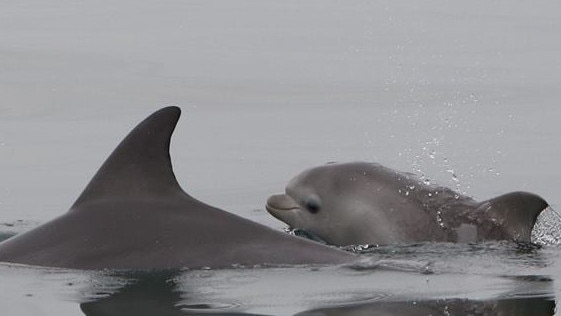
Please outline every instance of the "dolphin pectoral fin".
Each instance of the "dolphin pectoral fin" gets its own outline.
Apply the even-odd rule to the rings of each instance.
[[[532,229],[538,216],[544,209],[548,207],[548,203],[542,198],[535,194],[527,192],[513,192],[482,202],[479,208],[483,210],[490,218],[494,223],[502,227],[507,236],[516,241],[530,242]]]

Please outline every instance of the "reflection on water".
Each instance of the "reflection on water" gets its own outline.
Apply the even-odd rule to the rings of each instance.
[[[182,292],[177,288],[176,277],[179,273],[170,272],[166,273],[143,274],[136,277],[124,287],[118,290],[110,296],[80,304],[81,310],[88,316],[96,316],[131,315],[144,316],[167,315],[171,316],[178,315],[196,315],[200,314],[225,315],[241,315],[243,314],[228,311],[233,306],[210,303],[185,304]],[[244,314],[242,315],[254,315],[256,314]]]
[[[551,292],[512,293],[508,292],[494,298],[480,300],[459,298],[404,298],[388,300],[377,300],[356,304],[343,304],[333,307],[315,308],[299,312],[295,315],[303,316],[356,315],[433,315],[530,315],[539,316],[554,315],[555,309],[555,302]],[[107,296],[81,303],[80,308],[86,316],[94,316],[135,315],[140,316],[167,315],[262,315],[244,312],[240,306],[209,303],[185,304],[189,294],[179,289],[177,282],[179,273],[151,273],[134,276],[124,287]],[[518,282],[553,282],[547,277],[516,277]]]
[[[355,306],[321,309],[299,313],[298,316],[309,316],[350,315],[354,316],[365,315],[407,316],[410,315],[444,316],[455,315],[498,315],[525,316],[529,315],[538,316],[554,315],[555,309],[555,303],[552,298],[544,297],[530,297],[526,298],[511,298],[480,301],[460,299],[447,299],[412,301],[380,302]]]
[[[179,293],[174,291],[175,285],[171,279],[161,275],[157,275],[152,277],[148,276],[137,280],[132,280],[130,284],[118,290],[111,295],[95,301],[83,303],[80,306],[82,311],[87,315],[182,315],[181,309],[177,305],[181,298]]]

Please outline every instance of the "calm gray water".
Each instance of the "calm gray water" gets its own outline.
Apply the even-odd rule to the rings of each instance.
[[[191,271],[170,275],[120,275],[7,266],[0,266],[0,312],[15,315],[153,315],[207,312],[241,312],[270,315],[373,315],[464,314],[471,310],[551,316],[553,301],[561,295],[561,250],[555,245],[559,220],[553,210],[561,210],[561,172],[559,167],[561,124],[561,40],[561,3],[554,1],[281,1],[125,1],[7,0],[0,7],[0,234],[8,235],[29,229],[66,211],[113,148],[135,124],[162,105],[180,105],[184,112],[172,142],[172,156],[177,177],[187,192],[208,203],[278,229],[284,226],[263,211],[267,196],[282,190],[289,179],[303,169],[330,161],[372,160],[403,171],[412,171],[481,200],[513,190],[528,190],[542,195],[552,206],[538,226],[539,241],[549,244],[540,249],[506,244],[464,245],[428,245],[369,250],[366,268],[346,267],[210,271]]]

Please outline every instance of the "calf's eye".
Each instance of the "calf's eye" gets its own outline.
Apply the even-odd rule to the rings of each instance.
[[[305,204],[306,211],[307,209],[310,213],[315,214],[319,212],[320,210],[320,205],[318,201],[314,199],[308,199],[307,201],[306,199],[304,206]]]

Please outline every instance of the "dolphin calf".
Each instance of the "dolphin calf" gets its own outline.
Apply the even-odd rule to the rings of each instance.
[[[458,193],[448,188],[426,184],[414,174],[399,172],[375,163],[360,162],[328,164],[310,169],[303,172],[290,181],[286,188],[286,194],[273,195],[267,200],[266,208],[270,214],[294,228],[301,229],[316,235],[328,243],[335,245],[371,244],[382,245],[426,241],[471,242],[489,240],[511,240],[529,242],[531,237],[531,231],[538,216],[548,205],[545,200],[535,194],[524,192],[513,192],[482,202],[478,202],[471,198]]]
[[[137,269],[142,270],[210,267],[221,268],[236,265],[251,266],[267,264],[337,264],[355,260],[356,256],[346,252],[285,234],[206,204],[190,196],[181,189],[173,172],[169,152],[170,139],[180,115],[180,109],[176,107],[167,107],[152,114],[129,133],[104,163],[68,212],[36,228],[8,239],[0,243],[0,262],[6,262],[30,265],[96,270],[105,269]]]

